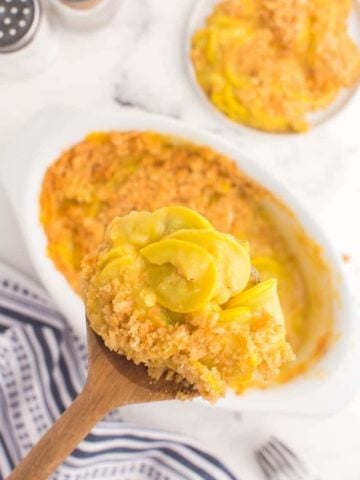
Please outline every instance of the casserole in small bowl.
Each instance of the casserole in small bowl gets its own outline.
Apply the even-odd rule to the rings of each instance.
[[[329,2],[281,3],[274,9],[271,2],[228,0],[197,0],[192,7],[186,34],[184,53],[189,79],[201,102],[208,113],[228,127],[264,140],[288,139],[334,120],[343,112],[351,107],[357,95],[360,75],[360,10],[358,2]]]

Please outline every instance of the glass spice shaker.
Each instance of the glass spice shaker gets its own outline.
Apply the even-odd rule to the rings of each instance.
[[[56,44],[52,35],[50,35],[49,25],[46,17],[43,13],[39,0],[0,0],[0,78],[16,78],[35,74],[43,70],[49,65],[55,56],[56,52]]]

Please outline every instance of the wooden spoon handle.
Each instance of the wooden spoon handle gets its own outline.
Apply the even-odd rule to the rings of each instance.
[[[78,444],[91,430],[94,425],[106,414],[114,408],[130,404],[172,399],[177,391],[177,384],[169,382],[160,382],[150,383],[145,366],[137,366],[123,356],[110,351],[99,337],[88,328],[89,366],[88,378],[84,389],[57,421],[31,450],[10,475],[6,480],[46,480],[75,448]]]
[[[83,390],[69,407],[24,458],[10,475],[7,480],[46,480],[75,448],[82,439],[90,432],[92,428],[111,408],[106,395],[100,397],[93,395],[92,388],[85,387]]]

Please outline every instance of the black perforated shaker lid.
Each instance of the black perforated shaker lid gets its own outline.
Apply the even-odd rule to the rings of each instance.
[[[12,52],[20,49],[29,43],[35,34],[39,24],[40,16],[40,5],[38,0],[0,0],[0,54]]]

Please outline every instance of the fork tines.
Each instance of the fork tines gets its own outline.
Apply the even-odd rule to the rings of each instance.
[[[268,480],[310,480],[310,473],[300,458],[286,445],[276,437],[272,436],[268,442],[267,442],[255,451],[255,456],[260,466]]]

